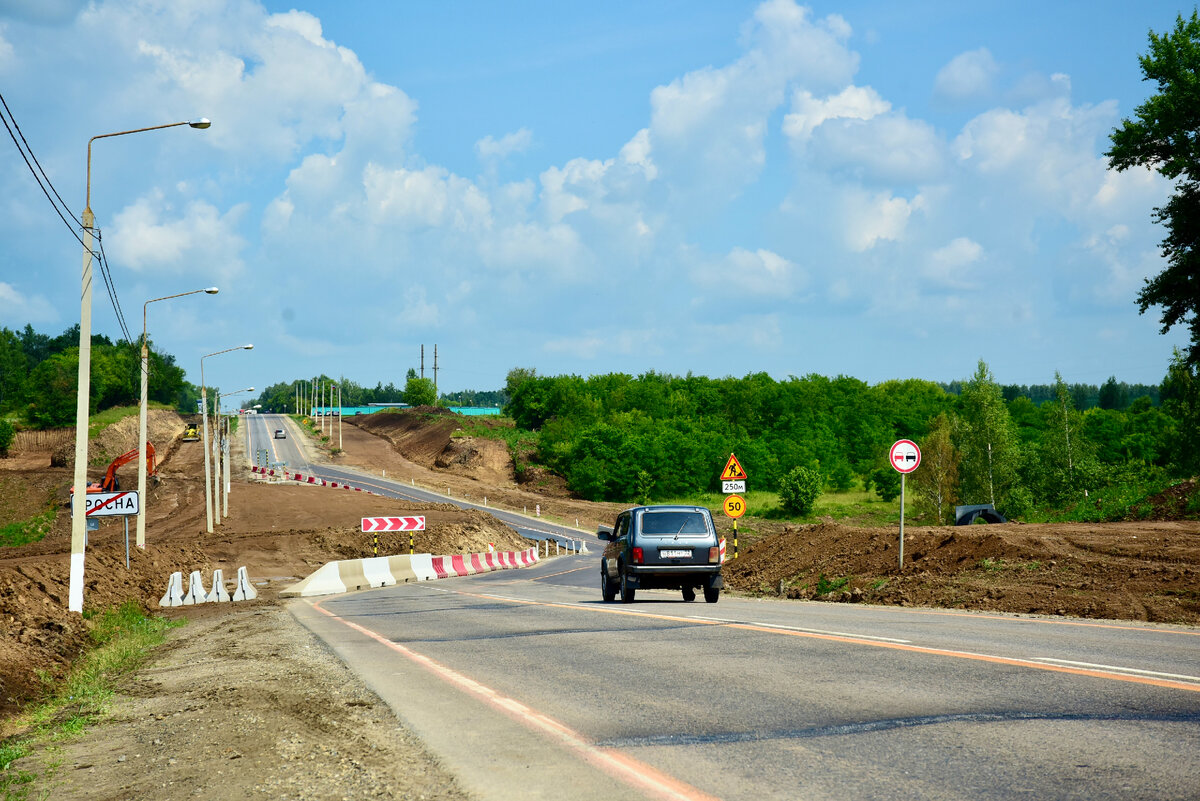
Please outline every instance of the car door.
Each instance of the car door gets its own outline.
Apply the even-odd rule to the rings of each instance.
[[[619,579],[618,566],[621,555],[625,550],[629,540],[630,518],[630,513],[622,513],[618,518],[614,527],[612,541],[606,544],[603,556],[606,572],[611,579]]]

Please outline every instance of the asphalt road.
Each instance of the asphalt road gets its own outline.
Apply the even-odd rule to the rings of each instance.
[[[546,560],[533,568],[293,602],[292,611],[321,637],[426,741],[473,794],[496,799],[722,798],[727,799],[1197,799],[1200,791],[1200,629],[820,603],[722,598],[718,604],[684,603],[677,592],[641,591],[636,604],[602,603],[598,586],[599,556],[594,553]],[[339,469],[308,465],[289,436],[268,445],[293,470],[300,469],[400,497],[446,501],[439,495]],[[533,536],[580,535],[517,516],[510,522]],[[281,424],[260,415],[247,426],[253,449]]]
[[[570,543],[583,542],[594,551],[599,542],[593,534],[585,534],[573,529],[518,513],[491,508],[377,476],[355,469],[310,463],[299,438],[303,435],[286,415],[244,415],[245,434],[248,438],[247,452],[254,463],[256,454],[261,454],[259,465],[269,467],[281,464],[290,472],[298,472],[341,484],[347,484],[385,496],[432,503],[452,503],[463,508],[481,509],[487,511],[528,539],[558,541],[564,549]],[[278,428],[286,431],[285,437],[277,440],[273,434]]]
[[[598,593],[598,556],[584,555],[547,560],[530,569],[362,592],[293,606],[295,613],[338,651],[474,791],[487,798],[609,798],[614,797],[762,799],[1016,799],[1196,799],[1200,789],[1200,629],[722,597],[718,604],[684,603],[676,592],[640,592],[635,605],[603,604]]]

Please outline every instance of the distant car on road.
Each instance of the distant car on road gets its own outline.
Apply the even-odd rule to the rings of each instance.
[[[274,439],[286,439],[286,433],[284,429],[276,429],[274,433]]]
[[[633,603],[637,588],[679,589],[687,602],[695,600],[697,588],[702,589],[706,603],[717,603],[722,587],[720,544],[710,511],[705,507],[661,505],[636,507],[620,513],[613,528],[600,527],[596,535],[606,542],[601,564],[601,592],[605,602],[612,602],[619,591],[623,603]]]

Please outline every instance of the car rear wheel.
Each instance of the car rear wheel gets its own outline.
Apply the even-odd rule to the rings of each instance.
[[[690,587],[684,587],[682,591],[683,598],[685,602],[690,602],[694,601],[696,597],[696,593],[694,588]]]
[[[603,565],[601,567],[601,589],[604,602],[613,602],[616,596],[617,589],[607,574],[607,572]]]
[[[620,593],[622,603],[629,604],[633,603],[635,598],[635,588],[629,585],[626,572],[622,569],[620,583]]]
[[[720,593],[720,588],[710,588],[706,587],[704,590],[704,598],[707,603],[717,603]]]

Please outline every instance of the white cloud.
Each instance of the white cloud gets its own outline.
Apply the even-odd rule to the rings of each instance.
[[[925,200],[919,193],[911,200],[893,196],[888,192],[869,193],[861,190],[847,190],[842,199],[843,227],[844,242],[852,251],[861,252],[874,248],[881,240],[897,241],[903,238],[909,219],[914,212],[924,208]]]
[[[241,271],[244,242],[237,228],[248,207],[240,205],[223,214],[208,202],[199,200],[189,202],[181,215],[173,216],[173,209],[159,193],[141,199],[117,213],[107,239],[107,252],[114,265],[140,272],[162,272],[178,274],[187,270],[196,270],[226,281]]]
[[[523,127],[519,130],[507,134],[497,140],[490,135],[486,136],[475,143],[475,150],[481,160],[501,160],[514,153],[522,152],[528,149],[532,142],[532,132],[528,129]]]
[[[967,237],[958,237],[932,253],[923,271],[924,276],[943,286],[962,289],[977,287],[976,283],[972,281],[967,268],[979,261],[983,254],[983,249],[980,244]]]
[[[743,30],[744,55],[726,67],[698,69],[652,91],[649,135],[659,167],[674,183],[712,202],[723,201],[755,178],[765,161],[764,140],[769,114],[784,101],[788,85],[793,81],[821,89],[847,84],[858,66],[858,56],[844,46],[850,32],[843,18],[832,16],[813,23],[809,10],[789,0],[769,0],[757,8],[753,19]]]
[[[369,219],[378,224],[397,224],[403,227],[450,227],[456,230],[484,230],[491,226],[490,204],[485,195],[470,181],[449,173],[442,168],[430,166],[418,171],[401,168],[387,169],[373,163],[367,165],[363,174],[364,201]]]
[[[16,62],[15,51],[11,43],[5,38],[6,26],[0,24],[0,71],[5,71]]]
[[[979,49],[962,53],[955,57],[938,72],[934,84],[934,93],[941,98],[957,102],[984,98],[991,94],[993,80],[999,72],[999,66],[987,48]]]
[[[868,119],[843,118],[827,122],[816,130],[809,154],[811,159],[829,166],[846,170],[870,181],[917,183],[928,183],[940,178],[945,166],[946,146],[931,125],[923,121],[911,119],[901,113],[888,113]]]
[[[797,89],[793,95],[792,112],[784,116],[783,131],[796,145],[806,142],[816,128],[826,121],[833,119],[847,119],[867,120],[891,110],[891,104],[881,98],[875,90],[869,87],[852,86],[847,87],[837,94],[829,96],[822,100],[816,98],[807,90]]]
[[[737,246],[721,259],[699,262],[692,272],[693,280],[705,287],[718,288],[726,295],[753,295],[780,298],[790,297],[806,284],[806,277],[798,265],[774,252],[762,248],[752,251]]]
[[[19,327],[18,321],[25,323],[48,323],[56,321],[59,315],[51,303],[45,298],[39,295],[27,296],[12,284],[0,281],[0,308],[5,309],[5,325]]]

